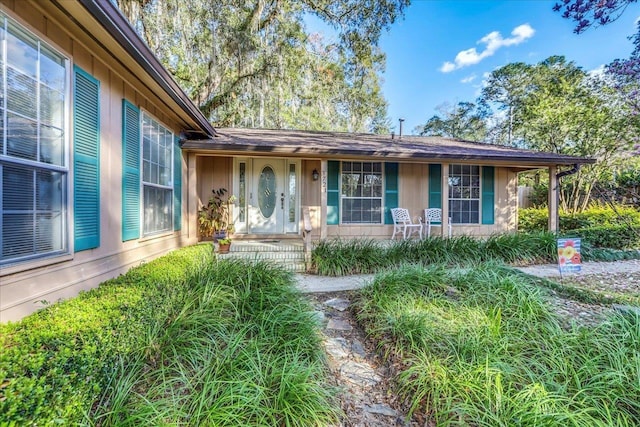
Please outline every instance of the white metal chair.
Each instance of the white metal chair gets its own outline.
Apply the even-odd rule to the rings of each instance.
[[[411,236],[412,233],[417,231],[420,239],[422,235],[423,226],[421,222],[417,223],[413,223],[410,217],[408,209],[402,208],[392,208],[391,212],[394,224],[394,228],[393,233],[391,239],[393,240],[396,234],[402,233],[403,239],[406,239]]]
[[[425,226],[427,227],[426,234],[427,237],[430,237],[430,231],[432,226],[442,226],[442,209],[438,208],[428,208],[424,210],[425,222]],[[451,219],[449,216],[448,227],[448,236],[451,237],[452,235],[452,230]]]

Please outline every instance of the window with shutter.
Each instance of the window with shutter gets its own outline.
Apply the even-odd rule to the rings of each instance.
[[[74,76],[73,139],[74,159],[73,178],[74,192],[74,252],[100,247],[100,204],[99,171],[100,127],[99,94],[100,86],[98,80],[77,67],[74,67]]]
[[[150,235],[173,230],[173,207],[174,203],[173,194],[174,166],[173,162],[174,140],[173,133],[149,116],[146,112],[142,112],[141,128],[142,138],[142,177],[143,205],[143,235]]]
[[[68,253],[68,240],[67,221],[68,207],[67,184],[69,171],[67,162],[68,152],[68,131],[65,118],[68,110],[69,60],[12,19],[0,13],[0,109],[0,243],[0,265]]]
[[[125,241],[136,239],[140,237],[140,113],[137,107],[123,99],[123,108],[122,163],[123,167],[122,196],[122,240]]]

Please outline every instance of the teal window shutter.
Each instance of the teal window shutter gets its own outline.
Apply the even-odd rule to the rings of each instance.
[[[438,164],[429,164],[429,169],[428,184],[429,188],[428,203],[428,208],[442,208],[442,165]]]
[[[339,185],[340,165],[340,161],[328,161],[327,164],[328,173],[327,178],[327,225],[335,225],[339,224],[340,215],[339,214],[340,196]]]
[[[100,82],[96,79],[78,67],[74,66],[74,79],[73,134],[73,144],[74,232],[74,248],[76,252],[100,247],[100,107]]]
[[[482,224],[494,224],[495,201],[494,178],[495,168],[491,166],[483,166],[482,169],[481,190],[482,204],[481,212],[482,218]]]
[[[385,165],[385,191],[384,208],[385,212],[384,219],[384,224],[393,224],[393,220],[391,214],[391,208],[397,208],[399,203],[398,194],[398,163],[392,162],[387,162]]]
[[[174,230],[177,231],[181,230],[182,196],[182,186],[181,182],[182,176],[182,150],[181,150],[179,137],[175,136],[174,139],[174,183],[173,187],[174,203],[173,210],[174,208]]]
[[[140,114],[139,109],[123,98],[123,110],[122,123],[123,127],[122,142],[122,158],[123,170],[122,193],[122,240],[126,241],[139,238],[140,234]]]

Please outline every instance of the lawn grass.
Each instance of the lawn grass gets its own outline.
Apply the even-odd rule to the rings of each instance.
[[[398,393],[406,401],[411,413],[438,425],[508,426],[515,425],[540,426],[623,426],[640,424],[640,319],[632,315],[614,315],[597,327],[573,327],[564,330],[543,297],[546,289],[538,287],[528,277],[490,263],[484,265],[457,270],[441,264],[429,267],[407,266],[377,275],[373,283],[362,291],[355,304],[358,318],[371,339],[378,342],[383,354],[401,368],[397,376]]]

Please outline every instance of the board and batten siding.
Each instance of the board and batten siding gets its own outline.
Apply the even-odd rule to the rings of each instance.
[[[482,196],[481,207],[484,211],[481,215],[481,223],[469,225],[453,225],[453,235],[467,235],[481,237],[486,237],[495,233],[516,231],[517,195],[517,173],[505,167],[484,166],[483,173],[485,177],[481,187]],[[413,219],[423,215],[423,210],[428,207],[441,207],[442,193],[442,168],[441,164],[409,163],[398,163],[398,206],[408,208]],[[328,224],[327,229],[329,237],[353,238],[362,237],[380,239],[389,239],[393,229],[393,225],[383,224],[379,225],[357,224],[342,225],[336,224]],[[436,228],[434,232],[438,233],[440,229]],[[494,209],[489,207],[490,202]]]

